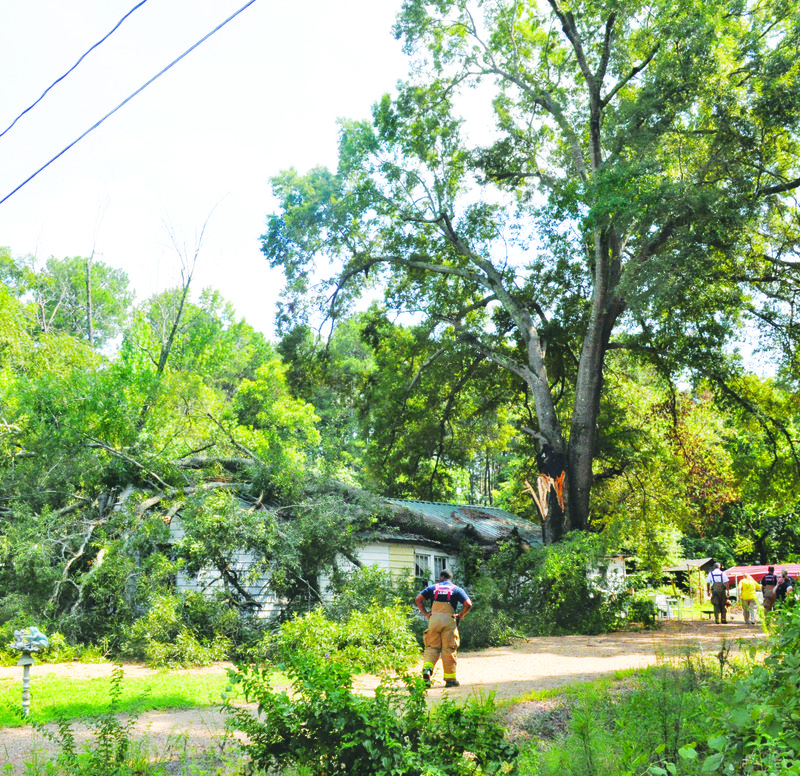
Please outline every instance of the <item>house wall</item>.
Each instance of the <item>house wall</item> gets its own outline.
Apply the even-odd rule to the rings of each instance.
[[[357,551],[357,557],[364,566],[376,566],[382,570],[388,572],[393,578],[414,578],[417,555],[423,555],[429,557],[431,572],[431,581],[433,577],[433,568],[434,558],[446,558],[446,565],[452,566],[458,557],[448,553],[440,547],[424,544],[400,543],[388,541],[361,546]]]
[[[429,556],[432,564],[434,557],[447,557],[446,565],[451,566],[457,558],[432,545],[385,541],[365,544],[358,547],[356,557],[366,567],[374,566],[390,574],[395,578],[415,578],[415,558],[420,554]],[[255,560],[247,551],[235,554],[231,566],[243,583],[243,587],[261,606],[259,617],[268,618],[280,611],[281,602],[268,588],[264,579],[247,580]],[[214,569],[204,569],[196,576],[190,576],[180,570],[176,577],[176,587],[179,592],[197,591],[209,594],[224,591],[224,585]],[[179,520],[176,516],[170,523],[171,540],[178,541],[184,534]],[[340,558],[340,565],[343,570],[352,570],[356,567],[348,560]],[[321,591],[328,591],[330,581],[323,576],[320,580]]]
[[[393,577],[400,578],[413,577],[414,573],[415,547],[412,545],[388,544],[389,554],[389,565],[388,569]]]
[[[231,565],[232,570],[238,574],[238,578],[243,581],[242,587],[261,607],[257,615],[262,618],[267,618],[278,612],[281,607],[281,602],[265,585],[264,580],[254,580],[245,585],[253,565],[253,558],[249,553],[237,553]],[[183,593],[188,591],[199,592],[209,595],[225,591],[224,585],[215,569],[204,569],[196,576],[191,576],[180,570],[176,576],[176,588],[178,592]]]

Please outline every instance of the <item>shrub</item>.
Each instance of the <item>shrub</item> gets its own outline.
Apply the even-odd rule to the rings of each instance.
[[[545,635],[568,633],[592,634],[617,629],[623,623],[630,596],[621,586],[614,586],[593,576],[598,570],[602,571],[605,559],[605,549],[600,537],[575,531],[558,544],[547,547],[528,548],[519,542],[508,542],[481,567],[477,577],[470,581],[470,590],[480,594],[481,603],[476,612],[476,619],[483,617],[500,623],[501,631],[494,638],[499,638],[504,628]],[[489,642],[470,646],[490,646]]]
[[[353,671],[377,672],[389,669],[400,670],[408,667],[418,660],[419,655],[417,642],[409,626],[408,609],[397,604],[383,608],[376,604],[363,611],[353,611],[345,622],[338,623],[326,618],[322,607],[282,624],[280,631],[272,641],[272,654],[277,657],[286,656],[294,652],[303,651],[319,658],[327,657],[334,662],[343,664]]]
[[[399,603],[412,603],[418,591],[412,578],[398,578],[375,566],[358,568],[349,574],[340,575],[331,587],[332,598],[324,604],[324,610],[327,617],[337,622],[346,621],[354,611],[363,611],[376,605],[386,607]]]
[[[352,673],[342,664],[302,652],[287,655],[282,668],[291,679],[292,692],[272,690],[269,670],[246,665],[230,673],[232,684],[240,685],[248,702],[258,704],[258,715],[226,701],[224,709],[231,719],[231,726],[247,736],[243,746],[253,765],[264,772],[282,772],[292,767],[309,774],[346,773],[350,776],[373,776],[379,774],[446,776],[471,773],[478,774],[511,773],[516,749],[506,741],[492,697],[468,700],[463,706],[446,699],[431,709],[425,703],[425,686],[420,678],[406,680],[401,688],[380,684],[373,697],[352,693]]]
[[[202,642],[186,628],[182,628],[173,641],[169,642],[150,641],[146,644],[144,654],[145,661],[152,667],[173,667],[178,668],[209,665],[213,663],[227,659],[232,649],[232,642],[224,636],[218,635],[210,641],[206,640]]]
[[[654,599],[645,591],[637,592],[631,596],[628,606],[628,621],[632,623],[638,623],[648,628],[654,626],[657,620],[657,610]]]
[[[159,594],[154,597],[153,604],[148,613],[133,624],[128,641],[123,645],[122,651],[125,656],[135,659],[143,660],[155,667],[169,666],[180,667],[205,665],[228,658],[232,650],[232,642],[225,634],[206,631],[202,636],[183,622],[181,614],[185,614],[184,598],[176,594]]]

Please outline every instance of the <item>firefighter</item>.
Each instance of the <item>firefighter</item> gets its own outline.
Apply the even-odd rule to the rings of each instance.
[[[431,686],[431,681],[435,666],[441,655],[446,688],[459,686],[456,676],[457,652],[460,641],[458,630],[458,622],[472,609],[472,602],[464,590],[453,583],[450,571],[444,568],[439,575],[439,582],[424,589],[416,596],[416,605],[429,621],[428,627],[424,634],[423,678],[427,686]],[[425,607],[426,600],[431,602],[430,613]],[[463,607],[458,611],[459,604]]]

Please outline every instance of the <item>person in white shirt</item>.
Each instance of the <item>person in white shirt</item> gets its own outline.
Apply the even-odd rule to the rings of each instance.
[[[714,612],[715,623],[727,624],[727,604],[729,583],[729,579],[726,573],[722,571],[720,563],[716,562],[712,570],[707,577],[707,592],[710,597]]]

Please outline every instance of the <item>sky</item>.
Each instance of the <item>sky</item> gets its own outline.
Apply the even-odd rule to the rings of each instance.
[[[180,283],[181,255],[193,257],[205,225],[193,282],[195,299],[202,287],[216,288],[252,326],[272,337],[274,305],[283,284],[280,274],[269,269],[259,247],[267,215],[275,209],[269,180],[291,166],[303,172],[317,165],[336,166],[338,118],[367,119],[372,104],[408,72],[408,62],[390,31],[401,0],[257,0],[0,205],[0,243],[18,257],[33,255],[41,264],[49,257],[90,256],[127,272],[138,301]],[[0,200],[196,42],[246,4],[247,0],[147,0],[100,46],[0,139]],[[5,77],[0,80],[0,133],[141,0],[0,0],[0,49]]]

